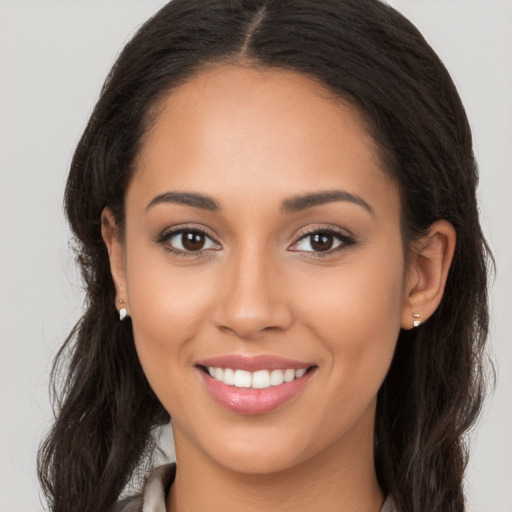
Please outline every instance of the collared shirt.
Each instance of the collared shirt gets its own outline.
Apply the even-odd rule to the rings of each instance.
[[[110,512],[166,512],[166,497],[174,480],[176,472],[176,463],[168,463],[160,466],[153,470],[147,479],[141,495],[132,497],[128,497],[118,502]],[[383,505],[381,512],[396,512],[392,499],[389,495]]]

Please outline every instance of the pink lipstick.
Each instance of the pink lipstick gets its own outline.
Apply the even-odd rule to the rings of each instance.
[[[267,413],[281,406],[293,398],[306,386],[317,367],[312,363],[296,361],[274,356],[263,356],[251,357],[236,355],[227,355],[199,361],[196,365],[199,374],[209,392],[216,401],[225,408],[238,414],[253,415]]]

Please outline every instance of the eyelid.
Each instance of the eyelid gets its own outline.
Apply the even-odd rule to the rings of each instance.
[[[346,230],[332,225],[326,226],[317,226],[308,228],[299,235],[288,249],[294,252],[300,252],[307,253],[315,257],[319,257],[332,255],[356,243],[355,237]],[[340,240],[341,244],[336,248],[325,251],[313,251],[293,250],[291,248],[307,237],[319,233],[332,235]]]
[[[329,225],[309,227],[295,237],[295,241],[287,248],[292,252],[297,252],[308,253],[314,257],[320,257],[334,254],[356,243],[354,236],[347,231],[337,226]],[[155,242],[162,245],[172,237],[180,233],[187,232],[198,232],[204,235],[220,248],[216,249],[202,249],[195,251],[184,251],[176,248],[166,247],[166,250],[176,255],[183,256],[203,256],[208,252],[220,250],[222,246],[206,227],[192,224],[184,224],[166,228],[156,237]],[[291,248],[307,237],[318,233],[328,234],[337,238],[341,242],[339,246],[325,251],[315,251],[293,250]]]
[[[193,224],[185,224],[181,225],[173,226],[165,229],[156,237],[155,242],[162,245],[174,236],[184,232],[197,232],[204,235],[220,248],[222,247],[214,235],[212,235],[208,229],[202,226],[200,227]],[[218,249],[202,249],[195,251],[185,251],[167,246],[164,249],[176,255],[188,257],[189,256],[195,257],[202,256],[209,252],[220,250]]]

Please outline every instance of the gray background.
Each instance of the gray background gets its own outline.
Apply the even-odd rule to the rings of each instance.
[[[82,301],[80,283],[68,245],[68,234],[61,208],[63,188],[71,156],[110,65],[135,28],[165,2],[161,0],[36,0],[0,0],[0,381],[0,512],[33,512],[42,510],[34,465],[37,446],[52,419],[47,390],[50,360],[80,314]],[[512,151],[512,1],[506,0],[395,0],[389,2],[415,22],[451,71],[465,103],[473,128],[481,175],[480,196],[483,225],[499,266],[492,292],[492,351],[498,366],[498,386],[476,431],[472,435],[472,452],[467,479],[467,492],[471,510],[482,512],[512,512],[512,350],[508,323],[512,317]]]

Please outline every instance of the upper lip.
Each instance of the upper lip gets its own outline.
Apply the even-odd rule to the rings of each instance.
[[[297,361],[277,356],[269,355],[250,356],[233,354],[213,357],[201,360],[196,363],[197,366],[201,366],[219,368],[239,369],[249,371],[287,369],[305,369],[315,365],[313,363]]]

